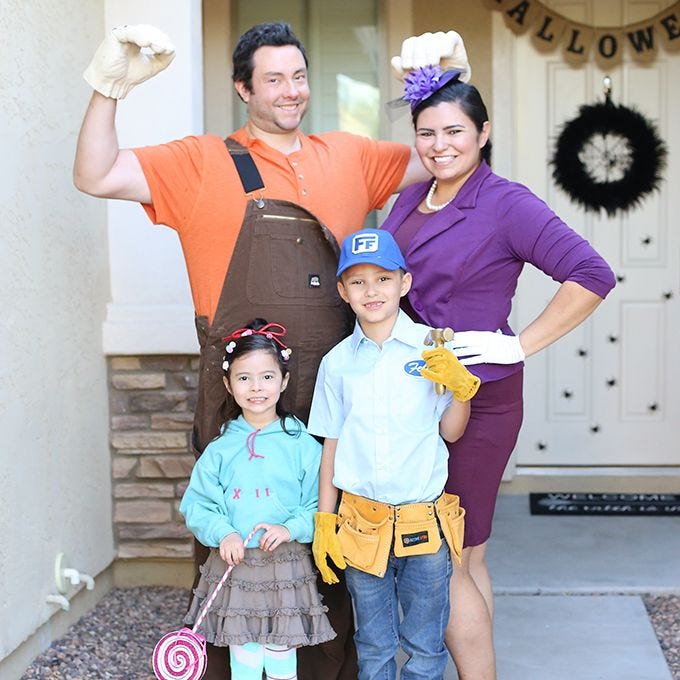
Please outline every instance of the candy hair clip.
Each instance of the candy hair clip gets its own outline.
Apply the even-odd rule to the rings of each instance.
[[[233,341],[230,341],[225,348],[225,358],[226,354],[231,354],[234,350],[237,344]],[[226,358],[223,362],[222,366],[224,371],[227,371],[229,367],[229,362]]]

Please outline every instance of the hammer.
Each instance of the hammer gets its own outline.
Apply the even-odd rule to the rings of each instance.
[[[426,345],[434,345],[437,347],[443,346],[445,342],[452,341],[454,337],[454,331],[450,327],[431,329],[427,335],[424,341]],[[446,392],[446,388],[444,384],[435,383],[435,391],[437,395],[442,395]]]

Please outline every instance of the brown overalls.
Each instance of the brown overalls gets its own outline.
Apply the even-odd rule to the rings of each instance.
[[[192,441],[195,455],[199,456],[211,440],[217,436],[224,421],[223,411],[226,401],[222,364],[225,348],[222,338],[258,317],[281,324],[288,330],[284,342],[292,349],[289,383],[282,397],[282,405],[307,422],[317,372],[322,356],[352,331],[352,314],[337,292],[336,273],[339,249],[336,239],[311,213],[294,203],[266,198],[266,190],[248,150],[231,138],[224,140],[238,171],[246,194],[257,191],[257,197],[249,200],[212,324],[203,316],[196,317],[200,354],[198,393]],[[319,578],[319,588],[329,609],[328,618],[338,637],[326,644],[298,649],[298,680],[357,680],[358,670],[352,636],[354,631],[350,598],[343,583],[328,588]],[[205,680],[230,678],[227,649],[208,645],[208,665]],[[195,564],[198,581],[198,566],[207,560],[208,549],[196,542]]]

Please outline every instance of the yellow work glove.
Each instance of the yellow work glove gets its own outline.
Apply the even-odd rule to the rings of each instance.
[[[328,565],[327,557],[331,558],[337,567],[343,570],[347,567],[336,532],[337,515],[333,513],[317,512],[314,515],[314,523],[315,527],[312,551],[315,563],[321,575],[323,581],[328,584],[334,584],[339,582],[338,578]]]
[[[434,349],[423,351],[422,356],[427,365],[421,371],[421,375],[432,382],[442,384],[452,393],[457,401],[465,402],[473,398],[481,383],[480,379],[469,372],[460,362],[454,353],[444,347],[439,347]]]

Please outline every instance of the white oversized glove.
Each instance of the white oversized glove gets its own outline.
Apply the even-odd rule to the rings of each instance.
[[[430,65],[439,65],[444,69],[456,69],[462,72],[460,78],[463,82],[469,82],[471,75],[471,69],[462,37],[455,31],[451,30],[445,33],[440,31],[435,33],[428,32],[418,36],[409,37],[403,41],[400,55],[391,58],[391,65],[397,77],[401,79],[414,69]]]
[[[520,343],[519,336],[505,335],[499,330],[495,332],[489,331],[468,331],[456,332],[453,341],[453,350],[462,365],[471,365],[483,363],[512,364],[525,360],[525,354]]]
[[[153,26],[144,24],[115,27],[99,46],[83,75],[85,79],[92,88],[107,97],[118,99],[124,98],[132,88],[155,75],[167,67],[175,57],[175,49],[168,36]],[[148,48],[149,52],[143,52],[141,48]]]

